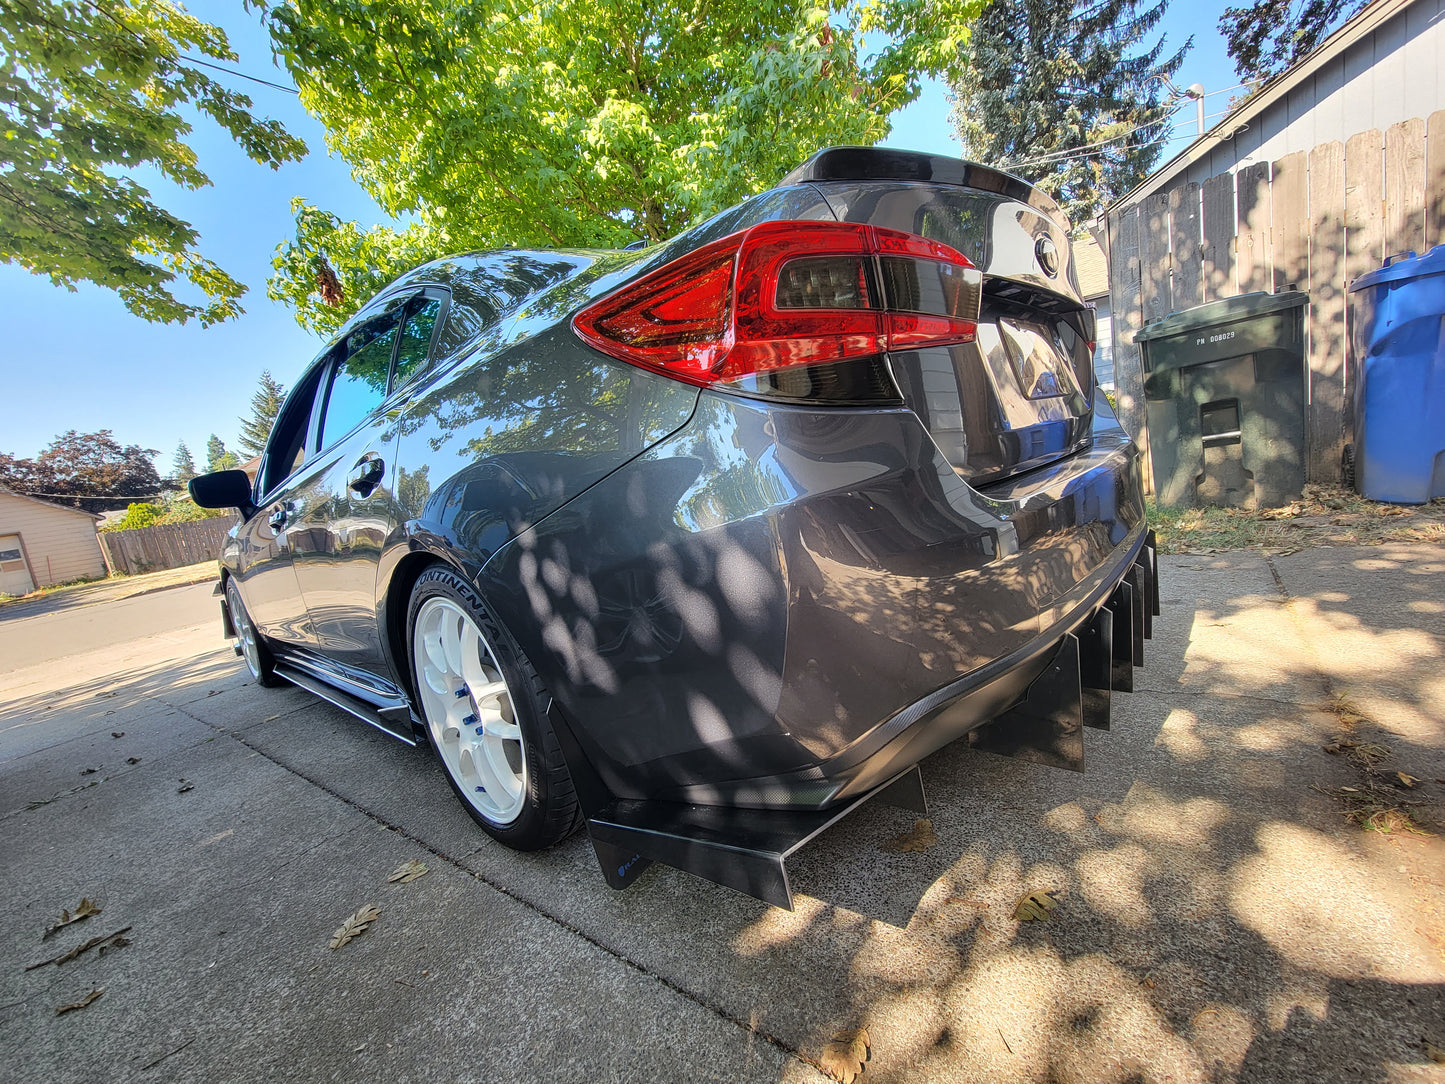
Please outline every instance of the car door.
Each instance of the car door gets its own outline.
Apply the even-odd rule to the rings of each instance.
[[[429,289],[383,300],[367,312],[348,335],[332,366],[318,424],[319,455],[302,488],[297,510],[297,525],[307,546],[295,550],[295,573],[306,604],[318,650],[354,678],[378,678],[393,684],[377,621],[377,575],[380,556],[400,520],[395,503],[397,420],[406,385],[427,367],[446,303],[445,292]]]
[[[253,498],[258,508],[239,532],[238,586],[253,622],[267,638],[283,646],[309,646],[315,643],[310,622],[294,571],[292,526],[296,487],[315,451],[314,428],[317,393],[331,365],[329,355],[323,355],[310,367],[288,395],[272,429],[258,469]]]

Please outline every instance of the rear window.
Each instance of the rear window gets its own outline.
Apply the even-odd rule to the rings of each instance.
[[[831,208],[841,221],[863,222],[916,234],[941,242],[959,251],[978,267],[988,267],[992,218],[1004,208],[1019,206],[996,196],[971,192],[960,188],[919,184],[888,184],[875,182],[867,185],[827,186],[825,193]]]

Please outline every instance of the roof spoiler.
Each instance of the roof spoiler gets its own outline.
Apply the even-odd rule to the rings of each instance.
[[[867,180],[921,182],[959,186],[997,194],[1021,201],[1046,214],[1067,231],[1071,227],[1061,208],[1048,194],[1021,178],[986,165],[928,153],[877,147],[841,146],[822,149],[783,178],[778,187],[810,182]]]

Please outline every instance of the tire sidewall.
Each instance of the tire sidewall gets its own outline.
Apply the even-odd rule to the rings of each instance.
[[[417,713],[422,718],[424,731],[450,785],[468,814],[492,837],[514,849],[530,850],[547,845],[545,810],[548,802],[546,760],[543,755],[546,701],[542,697],[536,675],[502,625],[458,573],[439,567],[424,572],[414,586],[408,606],[406,629],[407,666]],[[488,819],[473,805],[468,794],[462,789],[437,746],[421,699],[415,652],[416,621],[421,608],[428,600],[440,597],[453,601],[477,624],[506,680],[515,720],[520,728],[526,765],[526,795],[520,814],[510,823],[502,826]]]

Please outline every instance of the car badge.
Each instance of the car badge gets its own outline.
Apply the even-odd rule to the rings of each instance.
[[[1057,247],[1051,238],[1047,236],[1040,236],[1036,242],[1035,251],[1037,260],[1042,270],[1051,278],[1056,277],[1059,270],[1059,260]]]

